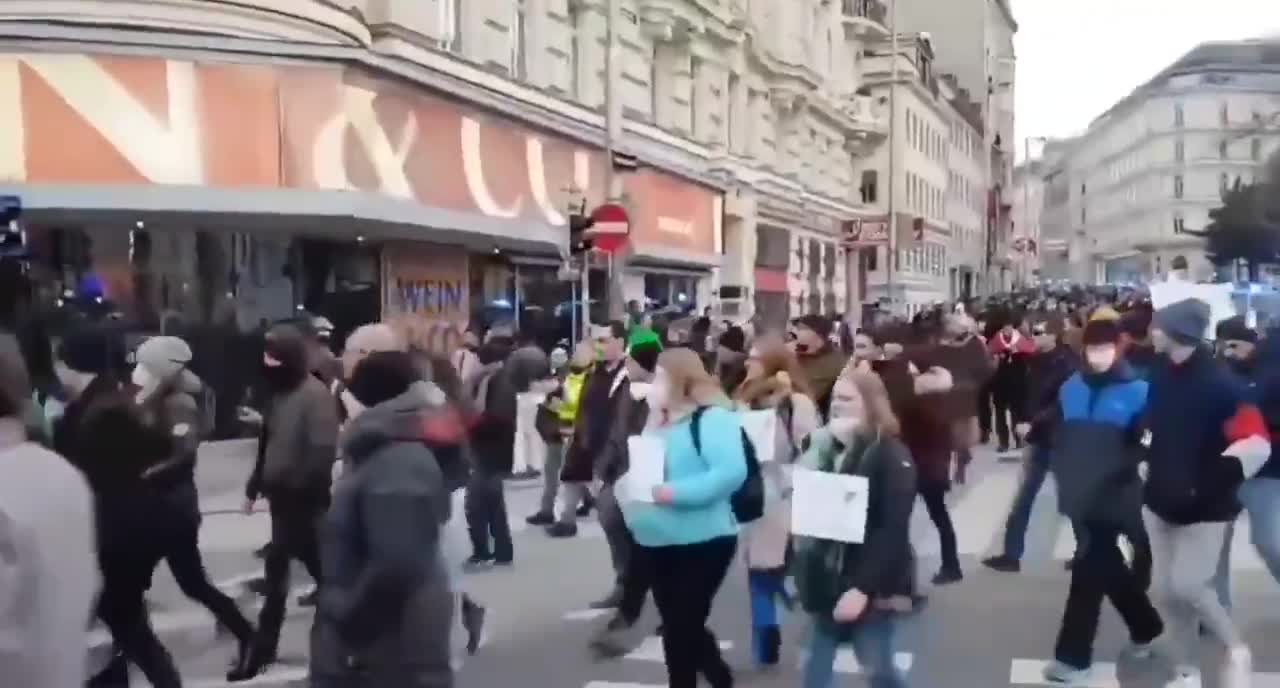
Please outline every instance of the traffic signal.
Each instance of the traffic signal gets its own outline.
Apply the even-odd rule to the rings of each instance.
[[[569,250],[571,255],[576,255],[592,250],[593,240],[586,236],[586,232],[594,226],[594,219],[588,215],[574,213],[569,216]]]
[[[21,198],[15,196],[0,196],[0,257],[20,257],[26,254],[26,237],[18,222],[22,212]]]

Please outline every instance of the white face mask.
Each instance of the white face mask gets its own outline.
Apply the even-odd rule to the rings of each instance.
[[[1098,345],[1086,347],[1085,355],[1086,361],[1090,368],[1096,372],[1104,372],[1110,369],[1116,361],[1117,353],[1115,345]]]
[[[140,402],[148,398],[155,390],[159,385],[159,380],[154,376],[143,366],[139,364],[133,370],[131,377],[132,383],[139,388],[136,399]]]

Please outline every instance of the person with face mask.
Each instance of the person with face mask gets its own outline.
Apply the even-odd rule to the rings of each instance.
[[[899,439],[900,427],[883,384],[875,374],[847,367],[833,387],[830,422],[810,435],[807,448],[797,465],[811,470],[867,477],[869,497],[865,536],[861,545],[804,537],[796,537],[794,570],[800,605],[810,616],[811,638],[803,668],[802,685],[806,688],[830,688],[833,684],[833,667],[840,644],[850,644],[869,686],[880,688],[905,688],[907,682],[894,663],[897,620],[889,600],[910,594],[911,561],[910,518],[916,496],[916,475],[909,451]]]
[[[271,391],[254,470],[246,488],[245,512],[251,513],[260,495],[268,497],[272,526],[271,544],[265,560],[266,598],[260,614],[257,630],[245,656],[227,675],[228,681],[237,682],[253,679],[275,661],[288,591],[290,560],[300,559],[317,585],[322,583],[317,528],[318,519],[328,507],[333,463],[337,457],[338,410],[329,388],[311,373],[306,336],[296,326],[286,324],[273,327],[266,334],[262,370]]]
[[[181,520],[169,501],[147,484],[144,473],[173,456],[173,442],[170,434],[144,422],[132,395],[116,376],[122,358],[123,344],[115,334],[97,328],[69,333],[58,345],[55,371],[70,400],[63,416],[54,429],[54,448],[84,474],[95,496],[98,560],[104,582],[96,613],[110,631],[114,644],[126,661],[139,667],[154,687],[177,688],[182,682],[173,660],[150,625],[144,599],[156,567],[165,555],[168,543],[179,534]],[[115,661],[91,680],[90,686],[127,686],[128,674],[125,662]]]
[[[1035,499],[1049,471],[1048,458],[1049,442],[1054,430],[1059,389],[1077,368],[1077,355],[1061,342],[1062,320],[1056,317],[1051,320],[1037,322],[1032,325],[1032,336],[1037,351],[1028,358],[1028,390],[1020,416],[1028,420],[1015,426],[1015,432],[1030,445],[1024,459],[1022,479],[1006,523],[1002,553],[982,561],[984,565],[997,571],[1016,572],[1020,570],[1020,560],[1025,548],[1025,537]]]
[[[1225,363],[1229,370],[1237,376],[1241,382],[1247,386],[1251,385],[1253,380],[1254,354],[1259,337],[1257,332],[1247,326],[1245,316],[1234,316],[1218,323],[1215,332],[1219,358]]]
[[[1251,394],[1203,344],[1212,314],[1206,302],[1187,298],[1155,311],[1152,333],[1153,345],[1169,360],[1151,378],[1149,471],[1144,493],[1146,523],[1154,559],[1153,591],[1161,603],[1170,632],[1170,650],[1181,675],[1190,677],[1195,671],[1189,660],[1198,625],[1227,647],[1221,670],[1221,685],[1231,688],[1249,685],[1252,661],[1249,649],[1212,583],[1228,531],[1241,510],[1236,493],[1244,481],[1256,475],[1271,453],[1265,418],[1251,400]]]
[[[1141,480],[1137,469],[1141,458],[1142,419],[1149,399],[1147,382],[1140,380],[1119,355],[1121,332],[1116,319],[1091,319],[1082,335],[1084,363],[1059,387],[1048,461],[1058,486],[1059,510],[1073,522],[1079,547],[1054,654],[1055,660],[1045,667],[1045,680],[1057,683],[1085,682],[1092,665],[1092,651],[1104,598],[1109,599],[1128,628],[1134,654],[1149,655],[1153,641],[1164,631],[1162,621],[1145,593],[1150,568],[1141,519]],[[1130,568],[1119,546],[1122,537],[1135,547],[1135,560]]]

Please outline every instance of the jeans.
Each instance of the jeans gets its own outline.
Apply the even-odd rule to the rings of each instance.
[[[517,394],[517,413],[516,418],[513,473],[517,475],[530,471],[539,471],[543,469],[545,461],[546,444],[536,429],[536,420],[537,408],[546,398],[546,394],[531,392]]]
[[[624,520],[620,506],[615,496],[615,485],[606,483],[602,486],[596,499],[597,516],[606,537],[615,574],[619,587],[623,584],[624,573],[628,570],[634,542]]]
[[[560,475],[566,451],[566,444],[562,442],[558,444],[547,444],[546,449],[543,476],[543,488],[540,500],[539,514],[554,515],[556,497],[561,485]]]
[[[1005,526],[1003,554],[1015,560],[1020,560],[1025,551],[1025,537],[1036,498],[1044,483],[1049,471],[1049,459],[1047,450],[1036,446],[1031,446],[1024,461],[1022,479]]]
[[[1264,477],[1254,477],[1243,484],[1239,490],[1238,496],[1249,516],[1252,543],[1275,580],[1280,583],[1280,479]]]
[[[870,688],[906,688],[907,683],[895,664],[895,643],[896,621],[891,613],[873,611],[853,626],[850,641],[854,653]],[[804,665],[802,688],[831,688],[834,684],[834,663],[840,642],[826,631],[821,623],[812,623],[810,643]]]
[[[937,488],[927,488],[920,492],[926,507],[927,513],[937,529],[939,534],[942,562],[942,571],[949,572],[956,572],[960,571],[957,539],[953,524],[945,500],[945,490]]]
[[[474,558],[484,560],[491,559],[501,562],[510,562],[513,558],[513,546],[506,507],[503,476],[476,470],[472,474],[466,489],[464,507]]]
[[[768,633],[776,634],[780,625],[778,616],[777,605],[779,600],[785,601],[788,595],[785,587],[783,574],[771,571],[748,570],[748,582],[754,653],[755,658],[763,664],[769,663]],[[776,663],[776,658],[771,659]]]
[[[731,688],[733,684],[732,672],[721,655],[717,639],[706,626],[713,601],[733,560],[736,547],[736,536],[728,536],[698,543],[646,548],[652,562],[653,584],[652,592],[662,623],[662,638],[669,688],[697,688],[699,674],[703,676],[712,688]]]
[[[1147,643],[1159,636],[1163,629],[1161,618],[1149,599],[1139,574],[1129,568],[1118,545],[1120,533],[1117,529],[1099,524],[1081,523],[1075,528],[1082,541],[1071,575],[1071,582],[1055,649],[1055,658],[1064,664],[1082,669],[1092,665],[1092,651],[1104,597],[1109,600],[1127,626],[1134,643]]]

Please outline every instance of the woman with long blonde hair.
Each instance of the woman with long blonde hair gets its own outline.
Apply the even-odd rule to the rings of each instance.
[[[731,688],[733,675],[720,653],[717,640],[706,625],[713,600],[724,579],[736,551],[738,527],[730,499],[747,477],[747,462],[743,445],[741,424],[715,378],[708,374],[696,352],[682,348],[661,352],[648,400],[652,422],[646,432],[662,439],[664,483],[653,487],[650,495],[621,504],[625,521],[652,572],[652,594],[662,622],[662,640],[670,688],[695,688],[700,673],[713,688]]]
[[[888,601],[909,591],[906,580],[911,566],[909,524],[916,493],[916,476],[910,454],[899,438],[900,426],[883,383],[877,375],[848,365],[834,385],[830,422],[810,436],[809,448],[797,463],[800,467],[823,472],[866,477],[869,497],[864,537],[859,544],[796,536],[795,571],[802,609],[811,615],[811,636],[802,683],[803,688],[830,688],[833,684],[833,665],[839,645],[849,643],[873,688],[906,688],[905,680],[894,664],[896,619]]]
[[[783,583],[788,560],[790,533],[790,469],[808,435],[820,426],[818,410],[796,356],[781,342],[751,348],[746,365],[746,378],[734,392],[733,400],[740,409],[753,411],[773,410],[777,418],[774,447],[755,447],[761,457],[769,450],[773,460],[761,462],[761,475],[765,488],[765,505],[762,517],[744,527],[743,548],[748,571],[754,655],[758,664],[764,667],[774,666],[779,662],[782,639],[776,601],[789,598]]]

